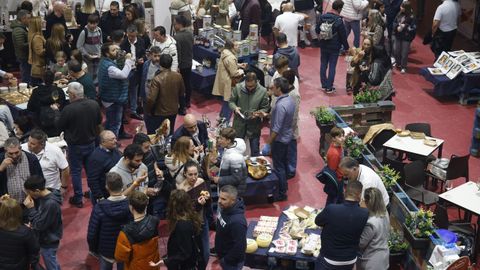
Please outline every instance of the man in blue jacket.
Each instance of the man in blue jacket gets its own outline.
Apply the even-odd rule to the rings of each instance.
[[[87,161],[87,182],[91,192],[90,196],[93,206],[99,201],[109,197],[109,193],[106,188],[106,178],[105,174],[109,172],[112,167],[119,161],[122,155],[117,148],[117,139],[114,133],[108,130],[105,130],[100,133],[100,145],[92,152]]]
[[[343,44],[343,50],[347,51],[349,48],[345,27],[341,16],[339,15],[342,9],[344,4],[342,0],[335,0],[332,5],[332,10],[321,16],[317,25],[316,30],[319,35],[321,54],[320,77],[322,87],[326,93],[332,93],[336,90],[333,85],[335,77],[337,61]],[[328,69],[328,77],[327,74],[327,67]]]
[[[360,238],[368,218],[368,209],[359,207],[363,185],[358,181],[351,181],[346,188],[344,204],[330,204],[321,212],[316,217],[315,222],[317,225],[323,227],[321,235],[322,246],[320,251],[320,255],[316,262],[315,270],[330,270],[334,269],[343,270],[351,270],[356,263]]]
[[[120,175],[113,172],[111,172],[106,175],[106,188],[110,194],[108,198],[100,201],[94,208],[90,217],[88,229],[87,239],[89,247],[89,251],[95,254],[98,254],[100,259],[100,269],[112,269],[113,265],[115,262],[114,255],[117,239],[122,226],[132,220],[132,217],[130,213],[128,199],[122,194],[123,188],[123,183]],[[117,269],[120,269],[120,264],[123,266],[123,263],[118,263],[117,261]]]
[[[220,189],[218,204],[220,208],[220,211],[217,220],[215,242],[215,248],[223,270],[236,270],[242,269],[245,260],[246,240],[247,224],[245,216],[245,206],[243,200],[238,197],[238,193],[236,188],[227,184]]]
[[[286,34],[282,33],[279,33],[276,37],[276,43],[278,47],[277,51],[276,52],[273,57],[274,65],[282,54],[283,55],[287,57],[289,61],[288,64],[289,68],[294,71],[297,77],[300,78],[299,76],[298,69],[300,65],[300,57],[298,53],[297,48],[288,45],[287,38]]]
[[[42,175],[33,175],[28,177],[24,184],[24,189],[28,196],[26,198],[23,202],[25,208],[25,212],[31,224],[31,228],[37,233],[40,246],[40,254],[42,255],[46,270],[47,269],[61,269],[56,256],[60,241],[63,235],[63,226],[61,209],[62,199],[60,191],[52,189],[47,189],[45,186],[46,182]]]
[[[121,123],[122,123],[123,108],[128,100],[128,77],[135,63],[130,54],[125,55],[125,66],[121,69],[119,68],[116,62],[119,50],[120,50],[119,46],[111,43],[104,43],[101,49],[102,57],[99,64],[98,74],[99,92],[100,99],[105,109],[106,120],[105,123],[105,128],[112,131],[118,138]]]

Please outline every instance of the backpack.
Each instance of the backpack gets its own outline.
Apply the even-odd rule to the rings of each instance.
[[[320,24],[319,31],[320,29],[319,35],[319,39],[322,40],[331,40],[336,33],[334,35],[333,31],[333,27],[336,21],[336,20],[331,21],[333,22],[324,21]]]

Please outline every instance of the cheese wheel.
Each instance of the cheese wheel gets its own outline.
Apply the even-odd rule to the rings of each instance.
[[[259,234],[256,240],[258,247],[265,248],[269,247],[269,246],[271,242],[273,237],[269,234],[268,234],[263,233]]]
[[[257,242],[253,239],[247,238],[247,242],[246,253],[254,253],[258,248]]]

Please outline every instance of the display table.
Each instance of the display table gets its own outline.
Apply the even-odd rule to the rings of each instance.
[[[193,48],[193,59],[201,63],[203,59],[208,59],[212,61],[212,66],[215,66],[216,60],[216,59],[220,57],[220,52],[216,50],[215,50],[211,47],[207,48],[203,46],[198,45],[194,45]],[[252,64],[257,61],[258,55],[258,53],[254,54],[250,54],[249,56],[244,56],[238,57],[238,62]]]
[[[211,94],[215,79],[216,73],[215,69],[209,68],[203,67],[203,68],[202,72],[200,72],[196,69],[192,68],[191,81],[192,87],[200,93],[209,95]]]
[[[270,247],[275,246],[271,243],[269,248],[258,248],[256,252],[250,254],[246,254],[246,258],[245,265],[254,268],[266,268],[265,265],[259,265],[267,262],[270,264],[277,264],[278,260],[282,260],[293,261],[295,264],[297,269],[313,269],[315,262],[317,258],[313,256],[308,256],[301,253],[300,249],[297,249],[297,253],[294,255],[282,254],[284,253],[269,252]],[[282,213],[279,218],[277,227],[274,234],[273,240],[278,239],[280,231],[284,223],[289,220],[286,215]],[[253,236],[253,231],[258,221],[251,221],[248,226],[247,233],[247,238],[255,239]],[[306,229],[305,232],[310,233],[321,234],[321,230],[319,229]]]
[[[246,181],[247,186],[245,192],[242,197],[245,199],[248,204],[254,204],[259,203],[263,200],[271,201],[278,197],[279,187],[279,183],[278,178],[273,172],[264,178],[259,180],[255,180],[249,176]]]
[[[428,71],[427,67],[420,69],[420,73],[426,80],[430,82],[434,85],[433,92],[435,96],[459,95],[459,101],[461,104],[465,104],[469,101],[476,100],[480,100],[480,73],[472,73],[464,74],[462,73],[452,80],[444,75],[433,75]]]

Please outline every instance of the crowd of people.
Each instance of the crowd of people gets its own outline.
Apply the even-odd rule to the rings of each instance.
[[[247,224],[243,199],[248,175],[245,158],[266,155],[271,156],[274,174],[278,177],[278,201],[288,201],[288,179],[296,176],[299,110],[301,99],[298,47],[312,46],[320,48],[320,85],[328,95],[335,91],[336,64],[341,55],[348,62],[346,92],[356,94],[367,85],[379,87],[385,99],[393,94],[392,70],[395,65],[403,73],[407,71],[409,50],[416,33],[416,19],[410,1],[335,0],[326,13],[321,0],[282,1],[279,10],[273,12],[268,0],[200,0],[195,8],[190,1],[174,0],[171,7],[179,14],[173,17],[172,36],[163,25],[145,29],[145,10],[141,1],[111,1],[108,9],[97,9],[93,0],[75,5],[74,16],[80,28],[78,36],[73,36],[66,24],[64,3],[46,1],[39,7],[28,1],[22,2],[12,24],[13,43],[20,70],[20,80],[35,88],[26,106],[29,114],[13,118],[8,106],[0,105],[0,141],[3,151],[0,160],[0,269],[17,269],[60,269],[56,255],[63,233],[61,205],[71,185],[74,193],[67,201],[73,207],[82,208],[87,197],[93,206],[88,226],[87,242],[90,253],[97,258],[102,269],[157,269],[161,264],[170,269],[206,269],[213,252],[223,269],[241,269],[245,262]],[[343,154],[344,130],[335,127],[331,131],[332,142],[326,156],[326,166],[319,177],[325,185],[327,204],[314,222],[322,228],[322,247],[315,269],[384,269],[388,268],[389,195],[376,171]],[[212,94],[223,98],[217,127],[187,111],[191,107],[193,42],[193,27],[204,14],[211,14],[217,22],[241,29],[243,38],[249,36],[249,24],[261,25],[260,32],[268,41],[273,34],[275,42],[273,62],[268,71],[272,76],[271,84],[265,87],[263,77],[245,63],[238,63],[238,44],[226,39],[219,60]],[[459,4],[452,0],[445,0],[434,16],[432,50],[448,50],[455,34],[457,13],[449,13]],[[168,221],[167,255],[158,253],[159,223],[162,218]],[[124,128],[131,118],[143,121],[136,134],[128,134]],[[62,149],[47,138],[59,136],[65,140],[67,146]],[[261,131],[267,122],[270,133],[261,147]],[[14,75],[0,69],[0,76],[9,81]],[[209,232],[216,230],[214,247],[210,247]],[[88,192],[83,189],[82,170],[85,170]],[[121,139],[132,139],[132,143],[121,147]],[[351,46],[347,40],[352,30],[354,38]],[[59,87],[62,83],[67,89],[66,93]],[[181,123],[177,123],[177,115],[182,115]]]

